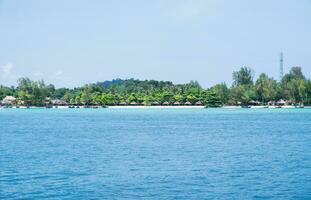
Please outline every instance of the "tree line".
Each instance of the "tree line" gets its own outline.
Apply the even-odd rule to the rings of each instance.
[[[22,78],[18,79],[16,88],[13,86],[9,87],[0,85],[0,100],[9,95],[16,97],[23,105],[43,106],[47,103],[47,99],[60,99],[72,105],[114,105],[122,103],[127,104],[134,102],[140,104],[150,105],[156,102],[160,104],[167,101],[170,104],[177,102],[183,103],[188,102],[194,104],[199,101],[206,105],[215,107],[228,104],[233,105],[239,104],[243,105],[247,105],[252,101],[257,101],[264,105],[269,101],[288,100],[295,104],[311,105],[311,80],[305,77],[300,67],[292,67],[288,73],[284,75],[281,81],[277,81],[264,73],[260,74],[256,81],[254,78],[254,71],[247,67],[243,67],[238,70],[232,73],[233,83],[230,87],[223,83],[217,84],[209,88],[202,88],[198,82],[194,81],[184,84],[174,84],[169,81],[143,80],[128,79],[124,80],[118,79],[110,81],[100,82],[89,84],[72,89],[66,88],[56,88],[51,84],[45,84],[44,81],[33,81],[28,78]]]

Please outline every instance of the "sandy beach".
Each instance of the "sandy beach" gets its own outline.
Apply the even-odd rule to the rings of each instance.
[[[107,106],[106,108],[100,107],[92,107],[86,108],[82,106],[78,108],[69,108],[69,106],[60,106],[51,108],[39,107],[32,106],[30,107],[21,106],[19,107],[14,106],[10,108],[13,109],[108,109],[157,109],[203,109],[206,107],[204,106]],[[245,109],[295,109],[299,107],[291,106],[284,106],[280,107],[274,106],[249,106],[251,107]],[[222,109],[244,109],[240,106],[223,106]],[[310,110],[311,106],[306,106],[304,108],[308,108]],[[4,107],[0,107],[0,109],[9,109]],[[298,108],[301,109],[303,109],[302,108]]]

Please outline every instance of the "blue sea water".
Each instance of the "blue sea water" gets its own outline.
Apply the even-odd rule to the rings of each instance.
[[[142,109],[1,109],[0,117],[0,199],[169,199],[311,199],[311,109]]]

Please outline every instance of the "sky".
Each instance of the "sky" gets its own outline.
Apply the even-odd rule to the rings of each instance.
[[[276,79],[279,79],[279,55],[282,50],[284,57],[284,72],[288,72],[291,66],[301,66],[305,75],[311,78],[311,0],[158,0],[154,1],[138,0],[116,0],[112,1],[104,0],[29,0],[25,1],[15,0],[0,0],[0,84],[8,85],[16,85],[16,80],[20,77],[28,77],[35,80],[43,80],[47,83],[52,83],[58,87],[73,87],[95,82],[120,78],[167,80],[177,83],[185,83],[195,79],[204,87],[209,87],[217,83],[223,82],[232,85],[232,72],[243,66],[247,66],[253,69],[256,77],[263,72]]]

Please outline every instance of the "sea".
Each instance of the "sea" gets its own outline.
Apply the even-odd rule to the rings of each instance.
[[[311,109],[154,109],[150,108],[140,109],[101,109],[0,109],[0,199],[72,199],[76,200],[101,199],[176,199],[180,200],[205,199],[311,199]]]

